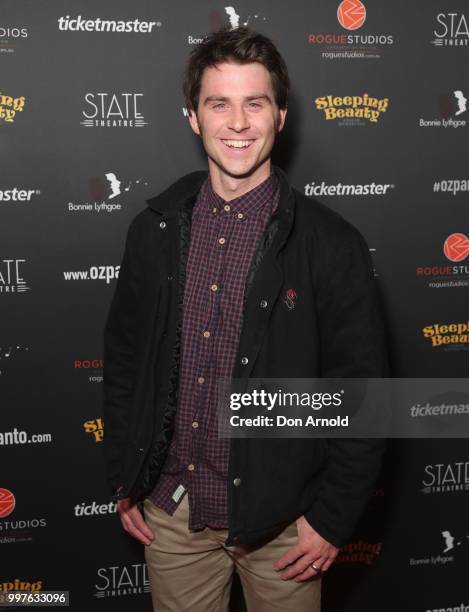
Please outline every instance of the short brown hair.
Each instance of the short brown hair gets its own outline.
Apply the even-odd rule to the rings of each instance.
[[[198,107],[202,76],[205,69],[226,62],[231,62],[242,64],[257,62],[261,63],[270,73],[275,100],[278,107],[284,110],[287,106],[287,101],[290,84],[287,67],[284,60],[270,39],[246,27],[241,27],[234,30],[230,30],[225,28],[209,35],[191,51],[184,75],[183,90],[187,109],[196,111]]]

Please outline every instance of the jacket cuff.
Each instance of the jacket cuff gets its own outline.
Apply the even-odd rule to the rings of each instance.
[[[312,508],[305,512],[304,515],[311,527],[324,539],[338,548],[341,548],[347,541],[347,537],[345,534],[341,533],[331,525],[321,519],[321,511],[318,503],[314,503]]]

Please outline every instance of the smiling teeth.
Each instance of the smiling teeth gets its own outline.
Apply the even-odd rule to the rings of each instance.
[[[222,140],[227,146],[237,148],[245,148],[249,146],[252,142],[255,142],[252,140]]]

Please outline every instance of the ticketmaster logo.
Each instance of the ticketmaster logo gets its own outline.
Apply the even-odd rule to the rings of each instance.
[[[99,504],[95,501],[90,503],[82,502],[74,506],[74,515],[78,517],[85,516],[91,516],[111,514],[116,513],[117,507],[116,502],[109,502],[105,504]]]
[[[75,18],[71,19],[69,15],[58,18],[59,30],[64,31],[87,32],[110,32],[127,33],[131,32],[140,33],[151,33],[154,26],[161,27],[161,21],[144,21],[137,19],[125,21],[119,20],[105,20],[100,18],[92,19],[84,19],[79,15]]]
[[[394,188],[394,184],[378,184],[374,182],[370,184],[344,184],[340,183],[329,185],[323,181],[317,184],[314,182],[306,184],[304,190],[306,196],[339,196],[372,195],[386,195],[388,190]]]

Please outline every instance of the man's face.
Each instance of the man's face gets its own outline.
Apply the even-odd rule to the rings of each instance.
[[[281,110],[277,107],[274,97],[270,74],[262,64],[254,62],[247,64],[224,63],[205,69],[202,78],[198,109],[189,115],[190,124],[195,133],[201,136],[209,161],[209,166],[215,165],[223,173],[235,178],[248,176],[255,172],[270,156],[276,135],[283,127],[287,109]]]

